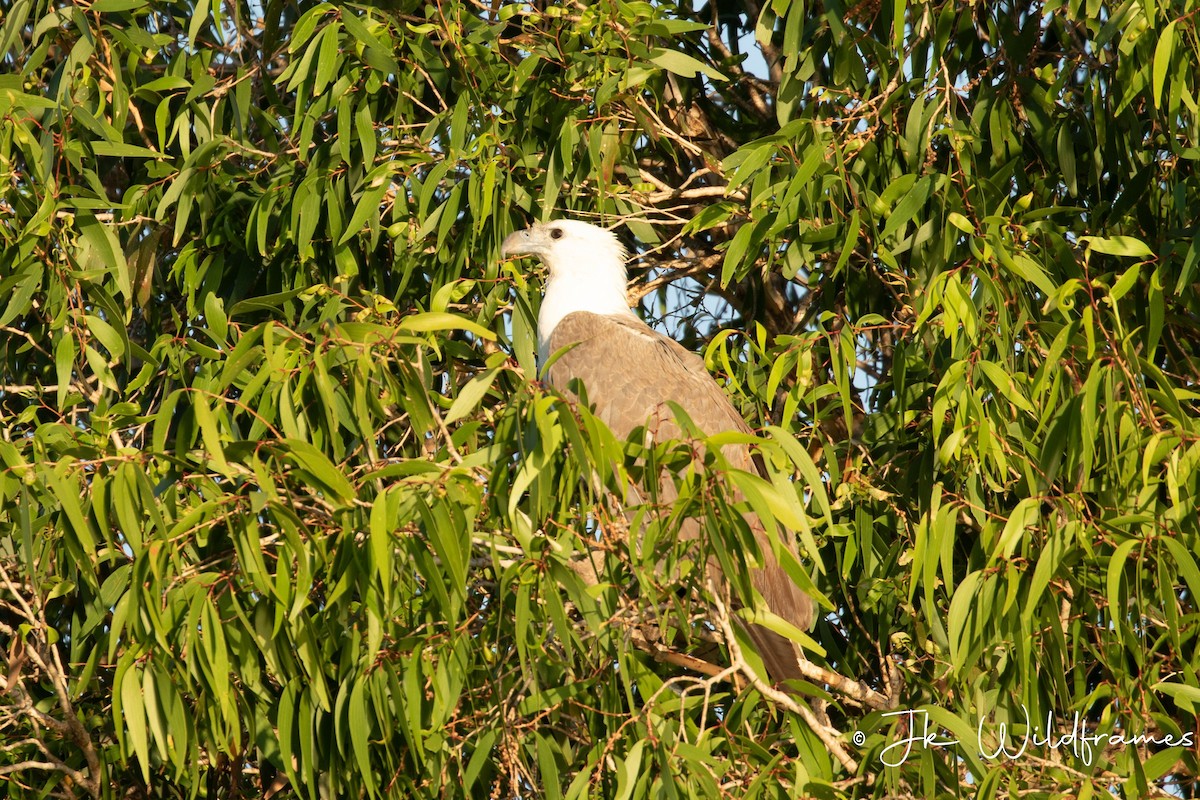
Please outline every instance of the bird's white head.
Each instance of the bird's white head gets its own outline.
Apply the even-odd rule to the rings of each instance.
[[[556,326],[566,315],[580,310],[605,315],[632,314],[628,302],[625,263],[626,253],[615,235],[607,230],[578,220],[555,220],[512,233],[502,243],[503,256],[536,255],[548,268],[549,273],[538,321],[539,351],[544,360],[550,336]]]

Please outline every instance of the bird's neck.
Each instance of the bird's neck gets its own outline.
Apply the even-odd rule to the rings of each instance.
[[[549,355],[548,346],[555,327],[569,314],[582,311],[603,315],[634,315],[629,306],[624,271],[606,274],[602,270],[571,270],[569,274],[550,275],[538,317],[538,332],[539,358],[544,364]]]

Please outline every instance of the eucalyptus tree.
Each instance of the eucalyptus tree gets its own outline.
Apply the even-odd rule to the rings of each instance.
[[[1063,0],[1042,3],[874,2],[330,3],[5,0],[0,6],[0,603],[0,771],[9,797],[739,796],[1161,795],[1197,793],[1200,276],[1197,4]],[[633,296],[644,319],[701,353],[751,427],[768,479],[685,469],[697,446],[618,441],[592,414],[539,384],[534,332],[542,279],[498,252],[511,230],[563,215],[619,227],[632,251]],[[762,609],[730,609],[694,566],[710,556],[736,572],[761,558],[738,525],[731,483],[764,523],[795,534],[801,563],[792,571],[823,610],[811,634],[781,629],[805,647],[807,680],[779,691],[731,620]],[[627,488],[657,470],[680,470],[672,508],[631,501]],[[700,552],[675,538],[683,519],[699,518],[709,533]]]

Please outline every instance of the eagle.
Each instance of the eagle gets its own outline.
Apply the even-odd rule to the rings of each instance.
[[[502,242],[502,256],[537,256],[549,270],[537,325],[539,362],[550,365],[544,374],[551,387],[570,395],[572,382],[578,380],[596,416],[623,440],[640,426],[658,442],[682,437],[672,404],[682,409],[698,429],[709,436],[728,431],[752,432],[698,356],[671,338],[649,327],[630,308],[627,294],[626,251],[610,230],[577,220],[559,219],[516,231]],[[814,604],[779,565],[767,531],[755,515],[745,515],[758,543],[762,563],[753,569],[750,582],[772,612],[804,631],[814,622]],[[773,682],[801,678],[797,663],[802,654],[792,641],[762,626],[747,627]],[[721,449],[731,468],[762,474],[749,446],[729,443]],[[669,503],[678,495],[671,475],[663,475],[658,498]],[[701,534],[698,520],[685,521],[680,536],[693,539]],[[792,537],[786,537],[777,544],[795,553]]]

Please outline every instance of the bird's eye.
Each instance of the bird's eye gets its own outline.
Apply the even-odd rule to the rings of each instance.
[[[557,228],[553,228],[550,232],[551,238],[557,240],[563,238],[563,233],[562,229]]]

